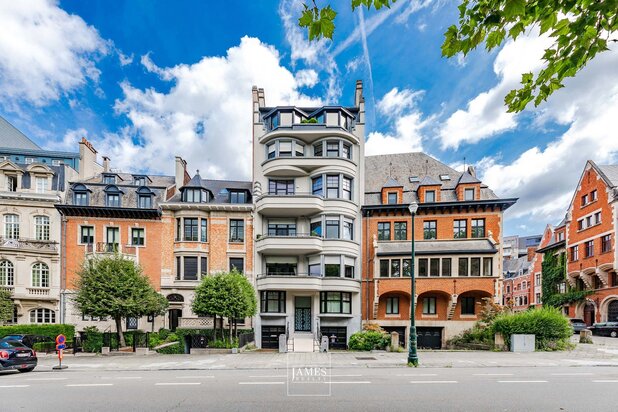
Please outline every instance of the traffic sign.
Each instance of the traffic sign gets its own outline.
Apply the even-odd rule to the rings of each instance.
[[[56,337],[56,343],[60,345],[63,344],[65,344],[66,340],[66,337],[63,335],[61,334]]]
[[[57,344],[56,347],[57,350],[61,350],[66,349],[66,344]]]

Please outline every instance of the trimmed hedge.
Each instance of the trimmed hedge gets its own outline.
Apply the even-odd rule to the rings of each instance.
[[[184,354],[184,345],[183,345],[179,342],[176,343],[176,344],[165,347],[157,350],[157,353],[164,354]]]
[[[26,324],[24,325],[18,325],[0,326],[0,338],[8,335],[17,334],[27,334],[45,336],[55,339],[58,335],[63,334],[68,340],[72,340],[75,334],[75,326],[66,324],[43,324],[39,325],[33,324]]]
[[[507,345],[510,345],[510,336],[513,334],[535,334],[536,350],[564,350],[570,348],[570,339],[573,333],[569,319],[561,313],[559,309],[551,307],[543,307],[515,313],[505,313],[498,316],[493,322],[491,328],[494,333],[501,333],[504,338]]]
[[[358,332],[351,335],[349,341],[349,350],[368,351],[376,349],[380,350],[385,349],[390,342],[389,335],[373,330],[363,330],[365,331]]]

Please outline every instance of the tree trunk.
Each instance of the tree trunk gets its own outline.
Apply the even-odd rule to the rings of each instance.
[[[115,318],[116,327],[119,339],[119,345],[120,347],[124,347],[126,346],[124,334],[122,330],[122,318],[120,317],[115,317],[114,320]]]
[[[232,336],[233,322],[233,318],[228,318],[229,334],[229,338],[230,346],[232,343]]]
[[[213,341],[216,341],[217,335],[217,326],[216,322],[217,318],[217,315],[213,315]]]

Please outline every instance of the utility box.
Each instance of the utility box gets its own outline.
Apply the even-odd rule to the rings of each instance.
[[[510,348],[511,352],[535,352],[535,335],[531,334],[512,334],[510,341]]]
[[[329,337],[327,336],[322,336],[320,346],[320,352],[328,352],[329,346]]]
[[[279,334],[279,353],[286,353],[287,351],[287,337],[285,334],[281,334],[280,336]]]

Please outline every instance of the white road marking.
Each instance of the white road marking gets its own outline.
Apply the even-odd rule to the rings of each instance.
[[[113,384],[111,383],[94,383],[92,384],[68,384],[65,386],[70,387],[96,387],[109,386],[113,386]]]
[[[618,383],[618,380],[594,380],[591,382],[598,383]]]
[[[214,378],[214,376],[210,375],[195,375],[193,376],[178,376],[174,378],[179,379],[193,379],[210,378]]]
[[[334,384],[369,384],[372,382],[368,381],[332,381],[330,382],[323,382],[327,384],[329,383]]]
[[[511,373],[480,373],[476,374],[473,374],[473,376],[513,376],[513,374]]]
[[[431,384],[454,383],[458,383],[458,381],[450,380],[432,381],[429,380],[425,381],[410,381],[410,383],[417,384]]]
[[[550,375],[555,376],[589,376],[594,374],[592,373],[553,373]]]
[[[437,374],[399,374],[395,376],[404,377],[422,377],[437,376]]]
[[[274,381],[270,382],[268,381],[264,381],[266,382],[240,382],[237,384],[242,385],[268,385],[285,384],[285,382]]]
[[[35,378],[25,379],[28,381],[52,381],[67,380],[68,378],[57,377],[55,378]]]
[[[1,385],[0,388],[21,388],[28,387],[31,385]]]
[[[169,386],[196,385],[201,385],[201,382],[165,382],[163,383],[155,383],[155,386]]]
[[[547,383],[547,381],[545,380],[506,380],[500,381],[499,379],[498,383]]]
[[[118,377],[115,379],[124,380],[138,380],[143,378],[141,377]]]

